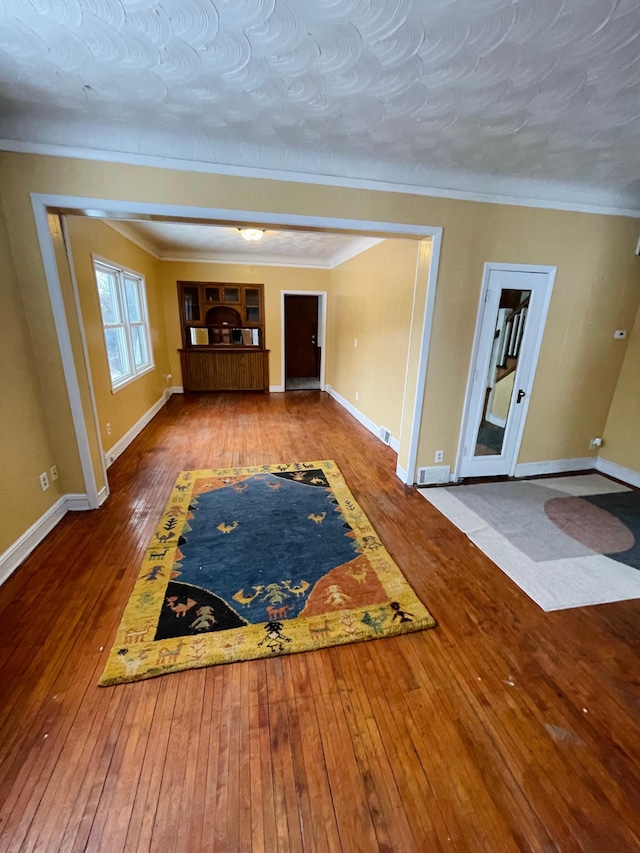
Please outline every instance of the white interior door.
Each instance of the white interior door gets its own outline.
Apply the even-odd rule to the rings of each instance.
[[[460,477],[512,475],[515,469],[544,329],[555,271],[548,268],[523,268],[486,265],[482,300],[483,306],[479,316],[467,398],[466,413],[458,472]]]

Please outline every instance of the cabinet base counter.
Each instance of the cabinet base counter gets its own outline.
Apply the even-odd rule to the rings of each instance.
[[[268,391],[269,386],[268,371],[268,350],[247,347],[231,348],[227,347],[223,350],[219,349],[192,348],[180,350],[184,392],[219,391]]]

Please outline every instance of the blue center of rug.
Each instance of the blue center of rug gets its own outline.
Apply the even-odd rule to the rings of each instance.
[[[329,571],[357,557],[356,546],[329,490],[271,474],[260,474],[237,483],[198,495],[192,510],[191,530],[184,533],[179,582],[206,589],[222,599],[247,621],[255,623],[267,621],[277,610],[281,619],[295,618],[304,606],[307,592]]]

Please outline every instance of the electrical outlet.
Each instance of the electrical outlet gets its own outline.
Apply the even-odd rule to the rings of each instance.
[[[39,475],[40,484],[43,492],[49,488],[49,482],[48,477],[46,472],[44,472]]]
[[[434,459],[435,463],[443,463],[444,459],[444,450],[436,450]]]
[[[589,445],[589,449],[592,450],[602,446],[603,441],[601,437],[596,437],[591,440]]]
[[[357,348],[358,344],[358,340],[356,337],[354,340],[354,348]]]
[[[168,374],[166,375],[165,376],[166,382],[167,384],[171,382],[172,378],[172,374]]]
[[[106,424],[106,429],[107,435],[111,435],[111,424],[109,423]]]
[[[358,401],[359,399],[359,392],[356,391],[355,394],[355,400]]]
[[[53,465],[50,469],[50,476],[52,481],[56,481],[58,479],[58,475],[57,466]]]

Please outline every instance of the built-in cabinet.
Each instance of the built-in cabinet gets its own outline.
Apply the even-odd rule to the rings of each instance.
[[[268,351],[265,347],[264,328],[264,288],[262,284],[236,284],[217,282],[181,282],[177,282],[182,334],[182,347],[180,351],[184,391],[268,390]]]

